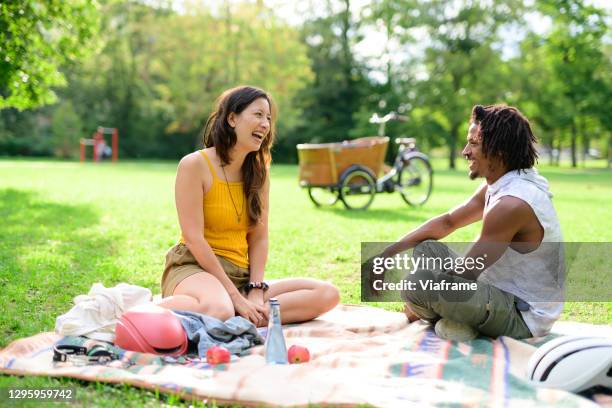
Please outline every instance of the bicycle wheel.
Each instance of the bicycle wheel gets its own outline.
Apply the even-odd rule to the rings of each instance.
[[[371,173],[364,168],[356,167],[348,172],[343,178],[341,182],[339,195],[346,208],[352,210],[364,210],[368,208],[372,202],[376,193],[376,185],[375,180]]]
[[[404,162],[399,174],[399,190],[402,197],[406,203],[412,206],[416,206],[424,204],[428,199],[431,193],[433,181],[431,164],[426,159],[417,156],[410,158]]]
[[[314,204],[318,207],[323,206],[329,206],[333,205],[338,201],[339,197],[337,192],[329,188],[321,187],[308,187],[308,193],[309,197]]]

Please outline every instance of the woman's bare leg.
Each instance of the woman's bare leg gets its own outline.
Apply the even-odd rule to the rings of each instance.
[[[162,299],[157,304],[160,306],[171,309],[192,311],[214,317],[223,321],[227,320],[235,315],[233,304],[229,295],[218,279],[209,273],[205,272],[201,272],[190,276],[180,282],[174,290],[173,295]]]
[[[301,322],[311,320],[334,308],[339,303],[339,291],[335,286],[329,283],[313,279],[305,278],[291,278],[279,280],[271,284],[269,289],[265,294],[266,303],[271,298],[278,298],[281,308],[281,313],[282,323],[288,323]]]
[[[293,323],[311,320],[334,308],[339,303],[339,293],[337,288],[330,283],[308,278],[290,278],[276,281],[270,285],[270,289],[265,294],[265,302],[273,297],[277,298],[281,306],[282,323]],[[190,276],[182,281],[175,289],[172,296],[164,298],[157,305],[171,309],[192,311],[215,317],[221,320],[225,320],[235,315],[231,299],[219,281],[209,273],[201,272]]]

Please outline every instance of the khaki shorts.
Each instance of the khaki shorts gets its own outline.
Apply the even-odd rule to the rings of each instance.
[[[185,244],[178,243],[167,251],[164,271],[161,283],[162,297],[167,297],[172,295],[177,285],[186,278],[197,273],[205,272],[200,266]],[[237,266],[223,257],[216,255],[225,272],[230,279],[239,290],[244,293],[244,286],[249,283],[250,273],[248,269]]]

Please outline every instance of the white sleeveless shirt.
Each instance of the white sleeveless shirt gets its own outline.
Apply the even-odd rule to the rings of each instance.
[[[510,293],[527,302],[530,306],[530,310],[521,312],[523,319],[534,336],[543,336],[548,334],[553,324],[558,318],[563,309],[565,268],[563,246],[563,239],[557,215],[552,203],[547,180],[539,174],[535,168],[525,170],[508,172],[486,189],[484,215],[502,196],[512,196],[521,199],[531,207],[544,231],[542,242],[536,250],[523,254],[516,251],[509,247],[498,261],[481,273],[478,280]]]

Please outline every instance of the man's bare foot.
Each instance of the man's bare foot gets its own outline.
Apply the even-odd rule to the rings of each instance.
[[[409,303],[405,303],[404,306],[404,313],[406,316],[410,324],[411,323],[415,321],[420,320],[420,317],[414,313],[408,304]]]

